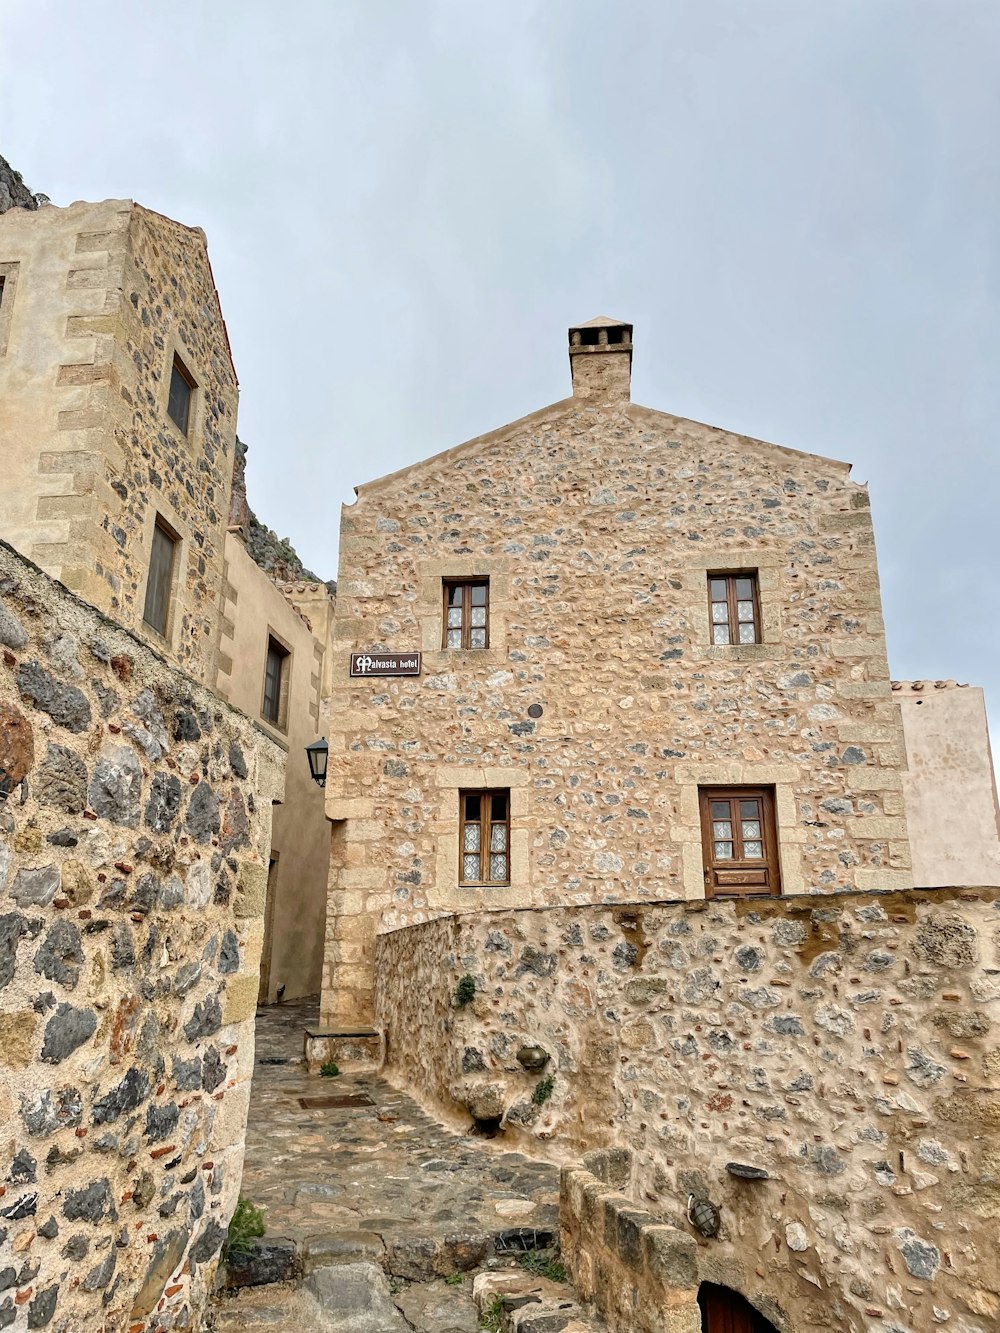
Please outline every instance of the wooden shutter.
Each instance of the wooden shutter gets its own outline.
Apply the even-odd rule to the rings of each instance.
[[[167,630],[175,548],[176,540],[158,519],[154,526],[143,616],[143,620],[165,638]]]

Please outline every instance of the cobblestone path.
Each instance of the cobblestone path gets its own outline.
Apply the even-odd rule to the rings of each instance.
[[[445,1129],[423,1113],[413,1100],[374,1075],[307,1076],[301,1063],[303,1030],[312,1017],[306,1006],[290,1005],[260,1011],[242,1195],[265,1210],[268,1244],[281,1237],[293,1242],[306,1276],[306,1289],[270,1285],[247,1290],[217,1303],[211,1320],[219,1333],[254,1327],[282,1333],[331,1328],[353,1333],[414,1329],[419,1333],[475,1333],[479,1326],[472,1299],[472,1273],[510,1265],[522,1249],[542,1247],[558,1238],[558,1168]],[[374,1274],[378,1288],[365,1309],[364,1285]],[[319,1297],[326,1313],[317,1317],[313,1296]]]

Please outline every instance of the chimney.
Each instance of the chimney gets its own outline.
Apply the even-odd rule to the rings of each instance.
[[[632,354],[632,325],[601,316],[569,329],[569,353],[574,397],[612,401],[628,401],[630,397],[630,377]]]

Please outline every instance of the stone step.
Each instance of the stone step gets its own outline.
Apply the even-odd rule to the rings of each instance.
[[[361,1072],[367,1070],[376,1071],[384,1060],[384,1035],[381,1029],[330,1030],[316,1026],[305,1029],[303,1055],[305,1066],[310,1074],[318,1073],[323,1065],[332,1060],[342,1071]]]
[[[325,1232],[301,1238],[269,1237],[254,1241],[246,1254],[231,1257],[226,1270],[220,1274],[219,1285],[227,1288],[259,1286],[287,1281],[303,1273],[340,1264],[374,1262],[390,1277],[416,1283],[473,1271],[485,1266],[516,1260],[521,1254],[551,1249],[559,1238],[557,1208],[536,1208],[546,1224],[533,1227],[509,1226],[488,1230],[401,1231],[388,1226],[381,1232],[348,1229]]]
[[[519,1270],[478,1274],[474,1282],[473,1295],[484,1328],[505,1333],[607,1333],[605,1324],[578,1304],[570,1286]]]

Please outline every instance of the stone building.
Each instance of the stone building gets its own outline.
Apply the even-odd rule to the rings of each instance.
[[[612,1333],[799,1333],[807,1329],[915,1333],[940,1325],[985,1333],[1000,1319],[1000,1281],[995,1262],[1000,991],[995,801],[977,692],[894,687],[889,676],[868,497],[842,465],[631,404],[632,327],[604,319],[570,330],[571,398],[359,490],[344,512],[334,647],[327,811],[334,823],[322,1021],[313,1056],[380,1042],[387,1073],[444,1119],[562,1162],[561,1254],[579,1294],[599,1309]]]
[[[217,687],[220,694],[257,721],[289,753],[283,804],[274,811],[269,859],[264,949],[261,957],[260,1000],[265,1003],[318,994],[322,969],[330,834],[321,789],[312,781],[303,751],[322,731],[334,603],[330,587],[306,571],[287,547],[267,574],[257,561],[269,559],[260,542],[261,527],[249,507],[235,504],[227,534],[222,639]],[[241,490],[241,467],[237,467],[237,490]]]
[[[238,385],[204,234],[124,199],[54,208],[11,182],[6,194],[13,205],[0,213],[0,432],[6,479],[0,494],[0,537],[175,664],[256,720],[291,758],[284,804],[274,819],[263,996],[274,1000],[319,991],[329,836],[321,794],[310,780],[302,748],[321,734],[320,707],[332,608],[331,589],[301,569],[288,545],[258,541],[264,530],[247,506],[243,473],[245,450],[237,439]]]
[[[601,318],[570,330],[571,398],[361,488],[342,516],[327,808],[334,825],[322,1015],[328,1026],[371,1021],[373,949],[377,933],[447,913],[497,908],[908,887],[913,880],[903,789],[905,757],[899,704],[890,686],[867,489],[851,480],[849,466],[637,406],[630,399],[632,326]],[[384,673],[377,660],[420,653],[419,674]],[[376,662],[349,675],[352,652]]]

